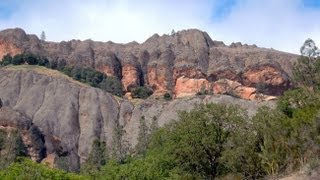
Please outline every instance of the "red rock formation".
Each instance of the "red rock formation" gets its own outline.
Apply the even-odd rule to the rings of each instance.
[[[194,91],[198,91],[199,87],[192,87],[189,91],[186,87],[184,93],[183,86],[177,79],[183,76],[191,80],[185,83],[198,82],[200,78],[212,82],[221,79],[229,79],[241,83],[242,85],[255,88],[259,84],[263,84],[266,88],[266,94],[271,95],[280,95],[290,87],[289,76],[291,73],[292,65],[298,57],[296,55],[268,49],[244,45],[240,43],[235,43],[230,46],[226,46],[221,42],[213,41],[207,33],[194,29],[180,31],[172,35],[154,35],[142,44],[135,43],[121,44],[109,42],[105,43],[101,42],[72,40],[74,41],[56,43],[40,41],[35,35],[28,35],[21,29],[9,29],[0,32],[0,59],[7,54],[15,55],[22,52],[28,52],[47,57],[50,62],[59,59],[65,59],[68,66],[79,66],[95,68],[109,76],[120,77],[125,91],[128,92],[130,88],[142,85],[148,86],[153,89],[155,94],[162,94],[166,92],[176,92],[179,94],[194,94]],[[241,76],[238,72],[244,72]]]
[[[214,84],[213,82],[213,90],[214,94],[232,94],[237,95],[235,94],[234,94],[234,90],[237,89],[237,88],[242,86],[241,84],[235,81],[233,81],[226,79],[222,79],[218,81],[217,80]]]
[[[114,69],[106,65],[105,65],[101,67],[99,67],[96,69],[103,73],[107,75],[108,76],[113,76],[114,78],[115,74]]]
[[[18,54],[21,54],[22,52],[22,50],[13,45],[14,44],[4,42],[0,42],[0,61],[2,61],[2,59],[5,55],[10,54],[8,55],[14,56]]]
[[[227,94],[229,95],[238,97],[242,99],[251,100],[266,100],[264,101],[273,100],[277,98],[273,96],[269,96],[257,93],[256,88],[245,86],[244,86],[238,82],[229,80],[227,79],[222,79],[213,83],[213,90],[214,94]]]
[[[166,73],[167,69],[164,67],[149,67],[147,73],[147,78],[149,86],[154,90],[154,94],[163,94],[168,91],[167,86],[168,88],[168,81],[166,77]]]
[[[277,86],[285,84],[287,81],[288,80],[283,77],[283,73],[280,70],[270,66],[259,66],[261,67],[254,68],[250,68],[245,72],[243,74],[243,83],[248,86],[251,86],[258,83],[263,83],[268,85]]]
[[[252,100],[256,99],[256,88],[241,86],[240,86],[234,90],[235,94],[237,94],[241,99]]]
[[[220,70],[210,74],[208,78],[211,81],[216,81],[220,79],[227,79],[235,81],[240,81],[241,77],[239,77],[239,76],[234,70],[228,69],[224,69],[226,70]]]
[[[175,68],[173,71],[173,79],[176,80],[181,77],[184,76],[189,78],[193,78],[198,79],[206,78],[206,75],[202,72],[200,71],[202,70],[198,70],[194,68],[190,67],[191,68]]]
[[[199,92],[200,92],[204,90],[209,91],[210,89],[210,85],[209,81],[203,78],[200,79],[190,78],[182,76],[177,79],[174,92],[175,92],[175,97],[177,98],[195,95]]]
[[[137,68],[135,66],[127,64],[122,67],[122,80],[121,80],[125,91],[131,90],[130,89],[130,87],[135,87],[140,85],[139,77],[139,73]]]

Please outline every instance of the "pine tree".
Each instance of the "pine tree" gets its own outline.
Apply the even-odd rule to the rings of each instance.
[[[144,154],[146,151],[148,146],[149,140],[149,136],[148,132],[149,130],[146,124],[145,118],[143,115],[140,120],[139,130],[138,139],[138,144],[136,145],[136,149],[138,154]]]
[[[42,30],[41,35],[40,37],[41,41],[45,41],[46,39],[46,35],[44,31],[43,32]]]

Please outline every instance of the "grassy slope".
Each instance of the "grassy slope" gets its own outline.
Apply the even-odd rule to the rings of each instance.
[[[48,69],[48,68],[42,66],[32,65],[11,65],[3,67],[3,69],[11,71],[33,71],[39,74],[41,74],[57,78],[62,78],[66,79],[71,82],[77,84],[81,86],[90,87],[88,84],[82,83],[73,79],[70,77],[57,70]]]

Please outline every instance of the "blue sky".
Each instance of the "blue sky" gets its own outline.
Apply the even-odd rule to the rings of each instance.
[[[305,7],[315,9],[320,8],[320,1],[318,0],[305,0],[301,3],[303,3]]]
[[[115,42],[124,43],[135,40],[141,43],[156,32],[161,35],[170,33],[172,29],[179,30],[191,28],[197,28],[209,33],[212,39],[221,40],[228,44],[239,41],[249,44],[256,44],[262,47],[278,49],[284,51],[298,53],[300,47],[305,39],[311,38],[320,44],[320,25],[319,21],[320,13],[320,0],[157,0],[90,0],[0,0],[0,29],[19,27],[25,29],[27,33],[39,35],[44,30],[49,41],[58,41],[76,39],[89,39],[104,41],[110,40]]]

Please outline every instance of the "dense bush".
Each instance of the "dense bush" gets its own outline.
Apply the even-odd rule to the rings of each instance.
[[[89,84],[91,86],[95,87],[100,88],[108,92],[118,96],[122,96],[123,92],[122,88],[122,84],[120,80],[119,80],[115,77],[110,77],[92,68],[74,67],[69,67],[65,66],[63,67],[60,62],[60,65],[57,65],[58,70],[78,81]]]
[[[47,167],[44,165],[33,162],[31,160],[24,158],[18,158],[16,162],[12,164],[8,167],[2,170],[0,170],[0,179],[44,179],[61,180],[59,179],[72,180],[89,179],[89,177],[81,176],[74,174],[55,169],[51,169]]]
[[[153,93],[153,92],[150,88],[143,86],[139,86],[141,87],[137,87],[132,90],[132,97],[137,98],[145,99],[152,95]]]
[[[12,57],[9,55],[5,55],[0,63],[2,66],[8,66],[6,65],[12,64]]]
[[[168,101],[171,100],[172,100],[172,98],[171,94],[167,92],[167,94],[166,92],[163,96],[164,99]]]
[[[3,131],[5,130],[0,130],[0,169],[4,168],[11,164],[11,163],[15,161],[18,156],[25,156],[26,154],[26,148],[23,143],[22,140],[22,139],[18,131],[17,130],[13,130],[9,132]]]

